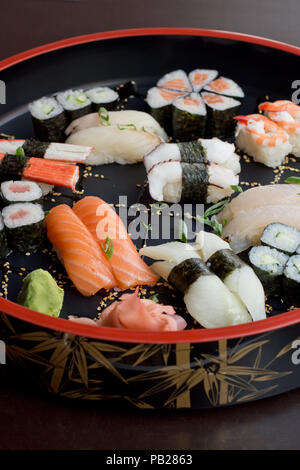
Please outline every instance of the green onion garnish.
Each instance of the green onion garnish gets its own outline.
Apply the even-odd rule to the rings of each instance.
[[[206,210],[204,214],[204,218],[207,218],[213,215],[215,215],[219,213],[225,206],[229,201],[229,199],[226,199],[215,204]]]
[[[109,121],[109,114],[106,108],[102,107],[100,107],[98,111],[98,114],[101,120],[101,124],[106,126],[110,126],[111,125]]]
[[[79,95],[75,97],[77,98],[75,98],[77,102],[81,103],[85,103],[87,100],[87,96],[84,94],[79,94]]]
[[[292,184],[300,184],[300,177],[290,176],[292,177],[288,177],[285,181],[285,183]]]
[[[21,146],[17,148],[16,151],[16,156],[23,157],[25,156],[25,154],[24,150]]]
[[[137,130],[136,126],[133,124],[117,124],[117,127],[121,130],[130,129]]]
[[[300,265],[299,264],[295,264],[294,262],[294,266],[298,271],[300,275]]]
[[[159,302],[159,300],[157,294],[153,294],[155,295],[151,295],[149,298],[149,300],[151,300],[157,303]]]
[[[232,185],[230,186],[232,190],[238,193],[242,193],[243,191],[243,189],[238,185]]]
[[[221,223],[220,223],[215,219],[213,220],[211,225],[214,231],[217,235],[221,236],[222,234],[223,227]]]
[[[49,214],[50,210],[46,210],[48,211],[44,211],[44,215],[47,216]]]
[[[102,243],[101,242],[101,247],[104,252],[109,260],[110,260],[113,254],[113,243],[109,236],[107,236],[105,240],[105,242],[104,247]]]
[[[183,242],[184,243],[186,243],[188,238],[188,231],[186,223],[182,220],[180,220],[179,223],[179,240]]]

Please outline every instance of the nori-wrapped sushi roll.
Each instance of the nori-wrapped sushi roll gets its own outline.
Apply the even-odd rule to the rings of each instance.
[[[176,140],[183,141],[188,141],[195,140],[205,135],[206,117],[206,107],[203,100],[198,93],[192,93],[189,95],[175,99],[172,106],[172,114],[173,136]]]
[[[6,233],[3,221],[2,215],[0,213],[0,258],[1,260],[6,258],[9,253],[9,249],[7,239]]]
[[[29,110],[31,114],[36,137],[41,141],[60,142],[65,140],[64,132],[67,122],[65,113],[63,108],[54,97],[44,97],[29,104]]]
[[[275,248],[289,255],[293,254],[297,249],[300,243],[300,231],[294,227],[285,224],[279,223],[272,223],[265,228],[261,237],[261,242],[265,245]]]
[[[63,108],[65,110],[68,122],[71,122],[76,119],[91,112],[92,107],[91,102],[86,93],[81,90],[66,90],[68,91],[61,92],[56,95],[57,99]]]
[[[180,96],[184,96],[186,94],[183,92],[163,89],[158,87],[154,87],[149,89],[147,93],[146,101],[151,109],[151,114],[165,130],[167,134],[171,136],[173,134],[172,119],[172,104],[175,99]]]
[[[166,89],[180,91],[185,93],[189,93],[192,92],[192,87],[187,75],[183,70],[177,70],[168,73],[163,76],[157,83],[157,87],[163,88]]]
[[[261,281],[267,295],[281,295],[282,279],[282,274],[289,257],[277,249],[264,246],[256,246],[251,249],[249,253],[249,260],[255,272]]]
[[[182,171],[182,187],[181,200],[187,202],[197,203],[206,202],[207,198],[207,192],[209,181],[209,175],[207,170],[207,166],[203,163],[197,163],[191,164],[185,163],[181,163]]]
[[[97,112],[101,107],[105,107],[109,111],[115,110],[117,106],[119,99],[119,94],[114,90],[108,87],[96,87],[98,88],[93,88],[86,91],[86,94],[90,100],[92,104],[92,111]]]
[[[23,253],[27,252],[36,251],[43,247],[45,239],[45,229],[44,212],[42,208],[39,204],[27,203],[17,203],[5,207],[2,212],[3,219],[8,239],[9,245],[13,250]]]
[[[238,100],[213,93],[203,92],[201,95],[207,107],[207,116],[206,133],[207,137],[222,137],[227,138],[233,135],[235,127],[235,122],[233,118],[238,114],[241,104]]]
[[[287,263],[283,273],[283,279],[284,297],[287,302],[296,307],[300,307],[300,255],[297,254],[290,257]]]
[[[42,191],[38,184],[34,182],[26,181],[14,181],[12,180],[1,183],[1,194],[3,199],[6,204],[25,202],[38,203],[42,201]]]
[[[11,179],[17,179],[21,177],[26,166],[29,160],[29,158],[22,154],[15,155],[5,154],[0,160],[0,180],[3,181]]]
[[[215,93],[231,97],[240,98],[244,98],[244,93],[242,89],[237,83],[232,80],[228,78],[222,76],[211,82],[204,87],[204,90]]]

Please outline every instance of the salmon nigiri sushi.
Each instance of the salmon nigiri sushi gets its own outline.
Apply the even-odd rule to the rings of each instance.
[[[117,284],[108,261],[105,255],[101,250],[86,227],[76,215],[69,206],[63,204],[52,208],[46,218],[46,225],[48,238],[55,248],[67,272],[69,277],[79,292],[86,296],[94,295],[98,291],[103,288],[112,288]]]
[[[76,203],[73,207],[74,212],[84,224],[98,243],[105,244],[108,236],[112,243],[112,248],[110,258],[110,263],[114,275],[117,280],[118,286],[123,289],[139,285],[153,285],[157,282],[158,278],[141,258],[128,234],[122,221],[113,209],[105,202],[97,197],[91,196],[87,196]]]

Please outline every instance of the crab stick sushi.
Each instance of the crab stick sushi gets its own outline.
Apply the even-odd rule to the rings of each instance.
[[[292,146],[291,152],[296,158],[300,158],[300,106],[290,101],[284,100],[278,100],[273,103],[269,102],[266,102],[259,105],[259,110],[264,111],[266,116],[277,124],[286,131],[289,136],[289,142]]]
[[[265,308],[264,291],[263,287],[259,279],[256,275],[252,268],[243,261],[231,250],[230,245],[215,234],[202,231],[197,236],[198,252],[204,262],[207,262],[210,268],[224,283],[231,292],[237,296],[246,307],[253,321],[260,320],[266,318]]]
[[[36,251],[42,248],[44,241],[45,221],[44,212],[41,205],[28,202],[26,203],[18,203],[9,205],[4,208],[2,212],[3,220],[8,239],[9,245],[13,250],[24,253],[27,252]]]
[[[53,160],[62,161],[70,163],[85,163],[87,158],[93,150],[92,146],[73,145],[54,142],[41,142],[35,139],[32,138],[24,140],[10,140],[0,139],[0,152],[7,153],[13,155],[21,148],[26,156],[31,157],[43,158]]]
[[[12,180],[1,183],[1,194],[3,199],[6,204],[25,202],[37,203],[42,200],[42,191],[38,184],[34,182],[26,181],[14,181]]]
[[[113,209],[105,202],[97,197],[91,196],[87,196],[76,203],[73,207],[73,211],[87,228],[99,245],[103,247],[110,240],[110,247],[109,262],[119,287],[125,289],[139,285],[153,285],[157,282],[158,278],[145,263],[139,255],[122,221]]]
[[[69,277],[77,289],[82,295],[87,296],[93,295],[101,289],[115,287],[117,284],[112,272],[107,258],[86,227],[69,206],[63,204],[52,208],[46,218],[47,237],[53,245],[66,270]]]
[[[195,140],[196,139],[204,136],[206,123],[206,107],[202,98],[198,93],[191,93],[190,95],[176,98],[173,103],[172,117],[173,137],[178,140],[183,141]]]
[[[194,92],[198,92],[207,85],[214,80],[215,80],[218,75],[218,71],[216,70],[202,69],[196,69],[189,73],[189,79],[192,85],[193,89]]]
[[[162,128],[166,131],[168,135],[172,135],[173,130],[172,125],[172,104],[175,99],[184,96],[186,93],[183,91],[178,91],[154,87],[149,89],[147,93],[146,101],[149,106],[151,110],[151,114],[156,121],[160,124]]]
[[[43,141],[56,142],[60,142],[64,140],[64,132],[67,122],[65,112],[63,108],[54,97],[43,97],[29,104],[29,109],[31,116],[36,137]]]
[[[56,97],[58,101],[65,111],[67,118],[69,122],[91,112],[91,100],[83,90],[73,90],[71,89],[66,91],[58,93]]]
[[[244,93],[242,89],[237,83],[230,79],[221,76],[215,80],[207,84],[204,88],[207,91],[227,96],[238,98],[244,98]]]
[[[182,293],[185,304],[190,315],[205,328],[212,328],[232,325],[250,322],[251,318],[246,308],[236,295],[231,292],[224,284],[207,266],[201,259],[194,248],[190,245],[177,242],[172,242],[161,245],[145,247],[140,250],[140,254],[156,260],[161,260],[152,264],[151,268],[164,279],[174,286],[178,291]]]
[[[238,185],[239,180],[238,176],[234,174],[232,170],[212,163],[208,165],[204,163],[195,163],[191,164],[178,161],[172,161],[164,163],[158,164],[149,171],[148,176],[149,192],[152,198],[157,201],[163,201],[173,203],[188,201],[202,203],[215,202],[229,196],[233,193],[231,186]]]
[[[182,70],[177,70],[172,72],[171,72],[164,75],[157,83],[157,87],[163,88],[171,90],[175,90],[180,91],[186,93],[192,92],[192,88],[190,82],[186,73]]]
[[[235,124],[233,120],[234,116],[236,116],[241,106],[241,102],[231,97],[228,97],[209,92],[202,92],[201,95],[207,107],[207,118],[206,133],[208,137],[229,137],[233,136]]]
[[[246,116],[238,116],[235,118],[238,122],[236,133],[236,145],[250,156],[257,162],[259,162],[271,168],[275,168],[281,164],[285,158],[292,150],[292,146],[289,141],[289,136],[286,131],[268,118],[260,114],[254,114]]]
[[[110,111],[116,109],[117,104],[119,100],[119,94],[114,90],[108,87],[95,87],[97,88],[92,88],[86,91],[86,94],[90,100],[92,104],[92,110],[98,113],[100,107],[104,107]]]

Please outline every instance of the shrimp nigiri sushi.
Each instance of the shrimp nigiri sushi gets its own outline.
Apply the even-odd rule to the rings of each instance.
[[[235,118],[238,122],[236,133],[236,145],[243,151],[244,151],[256,161],[262,163],[268,167],[275,168],[281,164],[286,156],[292,151],[292,146],[289,141],[289,136],[286,131],[277,125],[277,124],[261,114],[254,114],[246,116],[238,116]]]
[[[296,104],[291,101],[285,100],[279,100],[272,103],[270,102],[265,102],[259,105],[259,110],[264,111],[266,116],[277,124],[286,131],[289,136],[289,141],[292,146],[291,152],[295,157],[300,158],[300,106]]]
[[[219,278],[206,266],[193,246],[177,242],[171,242],[162,245],[145,247],[140,250],[140,254],[156,260],[162,260],[152,264],[152,269],[182,293],[188,311],[200,324],[206,328],[212,328],[233,325],[250,322],[251,318],[245,306],[237,296],[229,290]]]
[[[47,237],[53,245],[67,272],[69,277],[79,292],[85,296],[89,296],[94,294],[103,288],[111,288],[116,286],[117,284],[108,261],[105,255],[101,250],[86,227],[68,205],[63,204],[52,208],[46,218]]]
[[[73,207],[73,211],[87,228],[96,242],[104,244],[108,236],[112,242],[113,247],[111,256],[109,262],[119,287],[123,289],[139,285],[153,285],[157,282],[158,278],[145,263],[139,255],[132,241],[129,236],[121,219],[109,205],[98,197],[91,196],[87,196],[76,203]]]

